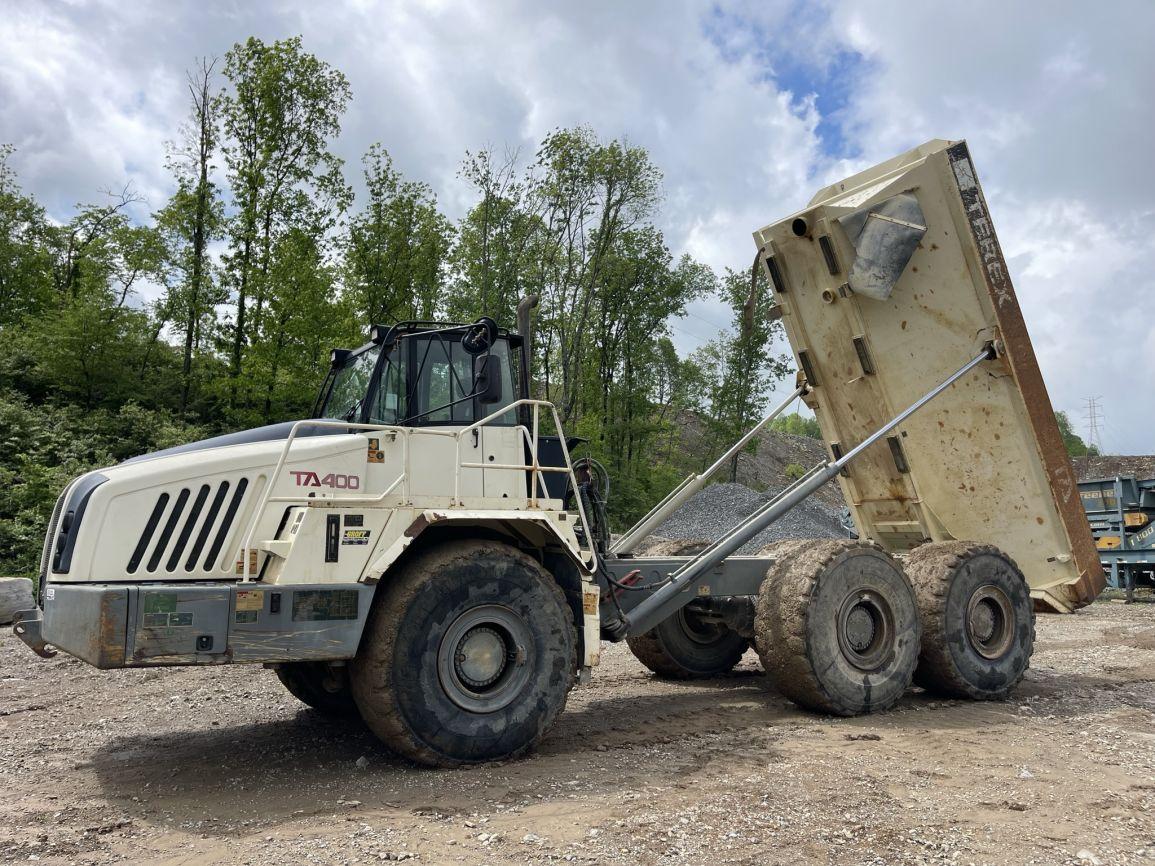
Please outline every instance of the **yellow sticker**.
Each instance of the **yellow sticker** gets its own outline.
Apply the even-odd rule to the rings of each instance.
[[[259,591],[237,591],[236,596],[236,611],[259,611],[263,609],[263,592]]]
[[[370,530],[364,529],[345,529],[341,543],[344,545],[367,545],[370,537]]]

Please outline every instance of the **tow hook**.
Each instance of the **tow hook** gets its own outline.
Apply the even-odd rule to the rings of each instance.
[[[39,656],[46,659],[54,657],[59,653],[44,640],[41,630],[43,622],[43,613],[38,607],[30,610],[16,611],[14,617],[13,632],[18,637],[34,652]]]

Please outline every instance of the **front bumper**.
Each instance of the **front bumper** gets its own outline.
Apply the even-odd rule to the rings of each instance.
[[[18,612],[13,632],[38,655],[50,659],[57,648],[100,669],[174,665],[343,660],[355,655],[375,587],[361,584],[273,586],[254,584],[55,584],[45,587],[42,609]]]

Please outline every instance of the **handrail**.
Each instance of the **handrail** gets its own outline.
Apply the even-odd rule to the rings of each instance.
[[[461,445],[467,435],[515,409],[524,406],[532,407],[532,438],[524,425],[516,425],[529,447],[533,463],[518,465],[514,464],[504,465],[484,464],[479,468],[500,470],[527,471],[531,473],[529,503],[531,509],[538,509],[538,485],[545,489],[544,471],[566,471],[576,495],[577,485],[568,448],[566,444],[560,417],[554,404],[548,401],[524,398],[506,405],[487,416],[457,431],[457,458],[455,468],[455,489],[454,502],[462,504],[460,496],[460,469],[465,468],[477,468],[463,462],[461,456]],[[550,410],[561,447],[566,468],[541,466],[538,454],[540,423],[540,411],[543,406]],[[591,569],[597,567],[597,553],[592,541],[592,530],[580,496],[575,496],[575,502],[586,536]]]
[[[576,492],[577,484],[568,448],[562,435],[562,426],[556,407],[548,401],[523,399],[506,405],[487,416],[459,430],[339,421],[326,419],[300,419],[293,424],[283,445],[269,483],[265,488],[245,533],[241,550],[241,581],[248,582],[252,580],[249,551],[253,549],[254,536],[271,503],[298,503],[306,505],[319,500],[316,496],[277,496],[271,495],[281,476],[299,432],[304,428],[390,433],[402,439],[402,472],[382,493],[371,496],[356,496],[321,494],[322,501],[374,506],[390,496],[403,481],[406,501],[411,500],[410,437],[415,435],[450,437],[455,439],[455,461],[453,507],[463,507],[460,489],[462,468],[501,471],[531,472],[531,489],[527,499],[531,510],[539,507],[538,485],[544,486],[544,472],[565,472]],[[533,464],[498,464],[463,462],[461,453],[462,443],[467,435],[522,406],[531,406],[533,410],[532,437],[524,425],[516,425],[529,449]],[[564,467],[541,467],[538,455],[539,433],[539,414],[542,406],[550,408],[560,440],[565,463]],[[580,497],[575,497],[579,516],[585,531],[590,568],[596,567],[596,551],[592,543],[593,534]]]

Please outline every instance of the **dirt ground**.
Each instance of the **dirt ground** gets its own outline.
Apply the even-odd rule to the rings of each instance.
[[[409,858],[419,863],[848,863],[1155,863],[1155,604],[1100,603],[1074,616],[1040,616],[1035,663],[1013,700],[1003,703],[943,702],[913,690],[893,712],[846,721],[807,715],[765,689],[753,654],[733,676],[689,685],[656,680],[621,646],[610,647],[592,683],[573,692],[566,712],[536,754],[520,761],[455,771],[421,770],[388,755],[358,724],[329,722],[289,697],[269,670],[242,668],[98,672],[65,657],[41,662],[7,633],[0,642],[0,862],[83,863],[369,863]]]

